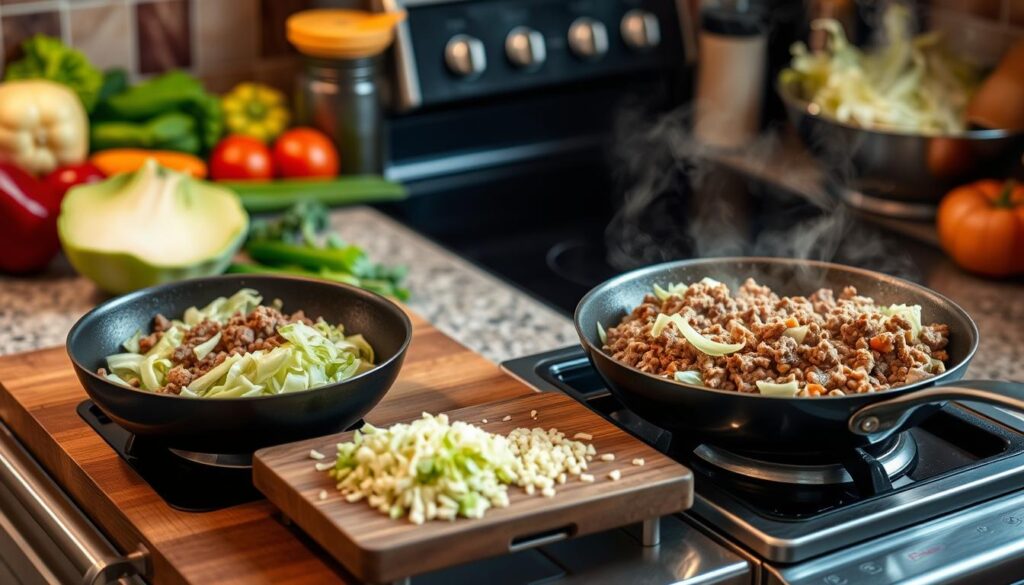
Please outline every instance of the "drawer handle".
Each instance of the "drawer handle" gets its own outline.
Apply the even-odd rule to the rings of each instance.
[[[575,524],[568,525],[535,533],[515,537],[511,540],[508,548],[509,552],[516,552],[549,544],[571,538],[575,534],[576,530]]]

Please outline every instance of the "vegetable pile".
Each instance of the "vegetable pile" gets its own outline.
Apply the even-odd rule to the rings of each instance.
[[[270,395],[307,390],[345,380],[373,367],[374,351],[361,335],[346,335],[342,325],[331,325],[319,318],[314,322],[297,315],[279,321],[289,321],[275,328],[276,335],[262,344],[263,349],[247,351],[243,345],[229,342],[248,327],[242,323],[256,312],[261,312],[262,297],[253,289],[242,289],[229,298],[219,297],[203,308],[190,307],[181,318],[169,321],[158,316],[155,322],[159,330],[147,336],[140,331],[123,343],[126,352],[107,356],[107,371],[99,372],[108,379],[126,386],[196,398],[232,398]],[[273,310],[277,311],[281,304],[275,302]]]
[[[979,73],[968,64],[952,55],[944,45],[941,32],[935,31],[915,36],[911,32],[911,14],[905,6],[893,2],[883,16],[887,45],[866,52],[849,43],[839,22],[831,19],[815,20],[812,28],[826,31],[829,36],[827,51],[811,52],[804,43],[796,43],[791,50],[793,57],[790,67],[780,72],[780,82],[785,86],[795,86],[801,98],[810,102],[813,113],[822,113],[840,122],[868,128],[937,135],[959,133],[965,130],[965,111],[979,80]]]
[[[531,495],[538,486],[545,497],[554,497],[556,484],[564,484],[571,475],[583,481],[588,460],[597,454],[593,446],[569,439],[555,429],[516,429],[507,437],[488,432],[475,425],[460,421],[450,423],[447,416],[424,413],[421,418],[408,424],[402,423],[383,429],[367,424],[353,435],[353,441],[338,444],[335,462],[317,468],[327,470],[348,502],[366,501],[373,508],[395,519],[406,517],[416,525],[431,520],[453,520],[457,517],[480,518],[492,507],[509,506],[508,484],[518,485]]]
[[[97,151],[112,148],[139,148],[171,150],[194,154],[211,150],[224,131],[219,99],[207,92],[196,78],[182,71],[172,71],[107,97],[97,106],[91,131],[92,149]]]
[[[7,65],[5,73],[5,80],[16,80],[39,79],[48,80],[70,88],[77,95],[86,111],[91,112],[97,103],[103,83],[103,74],[92,65],[82,53],[65,45],[58,39],[39,34],[32,37],[21,44],[22,58]]]
[[[356,286],[402,300],[408,300],[409,292],[402,284],[407,271],[403,266],[391,267],[373,263],[362,248],[345,242],[336,234],[330,233],[321,238],[328,227],[329,220],[326,208],[318,203],[300,201],[278,220],[253,222],[245,250],[254,262],[232,264],[227,271],[237,273],[281,274],[324,279]]]
[[[225,182],[223,189],[199,182],[182,182],[173,188],[155,188],[129,196],[119,192],[129,183],[118,180],[90,190],[65,209],[61,240],[74,267],[109,292],[124,292],[153,283],[223,272],[241,240],[248,217],[236,204],[254,212],[282,211],[304,200],[334,205],[403,199],[407,193],[403,187],[377,176],[338,177],[340,156],[330,137],[313,128],[288,128],[292,118],[282,92],[255,82],[241,83],[221,98],[207,91],[198,78],[176,69],[133,84],[123,69],[99,70],[80,52],[55,38],[36,34],[21,45],[22,58],[7,63],[0,94],[0,175],[11,179],[0,186],[0,243],[17,251],[0,260],[0,272],[27,273],[44,269],[58,252],[57,215],[62,197],[77,187],[119,175],[153,176],[145,167],[150,160],[164,170]],[[338,246],[332,238],[325,248],[306,242],[300,250],[279,250],[249,268],[296,273],[352,283],[404,299],[400,272],[370,265],[355,247]],[[87,210],[92,205],[106,209],[107,214]],[[225,193],[230,197],[232,209],[224,209]]]

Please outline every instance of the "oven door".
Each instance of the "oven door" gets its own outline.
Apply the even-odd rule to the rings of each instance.
[[[124,556],[115,548],[45,472],[4,425],[0,422],[0,584],[67,584],[142,583],[141,575],[145,575],[148,569],[148,555],[143,549]]]

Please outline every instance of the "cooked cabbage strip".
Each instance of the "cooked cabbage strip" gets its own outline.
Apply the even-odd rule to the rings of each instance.
[[[783,383],[772,383],[764,381],[757,381],[756,385],[762,395],[775,396],[792,397],[796,396],[799,391],[798,382],[794,380]]]
[[[781,335],[792,338],[799,344],[803,342],[809,330],[809,325],[803,325],[801,326],[786,328]]]
[[[685,371],[677,371],[674,375],[674,379],[679,382],[693,385],[704,386],[703,381],[699,372],[690,370]]]
[[[277,334],[286,341],[271,349],[232,354],[180,389],[180,395],[189,397],[226,398],[268,395],[307,390],[347,379],[372,368],[375,357],[373,348],[361,334],[346,336],[342,326],[334,326],[320,320],[312,325],[297,321],[277,328]],[[167,374],[175,365],[171,358],[192,327],[209,319],[225,327],[234,315],[246,315],[260,305],[262,298],[256,290],[242,289],[230,297],[220,297],[202,308],[192,307],[185,311],[181,320],[174,320],[154,345],[145,353],[139,353],[142,332],[137,332],[123,344],[126,352],[107,356],[107,379],[116,383],[151,391],[162,390],[168,383]],[[197,361],[202,361],[215,351],[222,339],[222,329],[192,349]]]
[[[651,329],[651,336],[656,337],[660,336],[669,323],[673,323],[687,341],[698,350],[708,355],[715,356],[721,356],[736,352],[744,347],[744,342],[730,344],[718,342],[709,339],[701,334],[679,315],[675,314],[670,316],[660,312]]]

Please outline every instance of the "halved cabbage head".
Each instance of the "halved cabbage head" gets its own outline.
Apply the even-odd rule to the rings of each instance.
[[[249,218],[235,193],[221,186],[198,180],[160,166],[151,158],[136,172],[117,175],[102,182],[79,186],[71,189],[63,202],[58,222],[58,232],[65,252],[74,268],[107,292],[120,293],[175,280],[221,273],[246,238]]]

